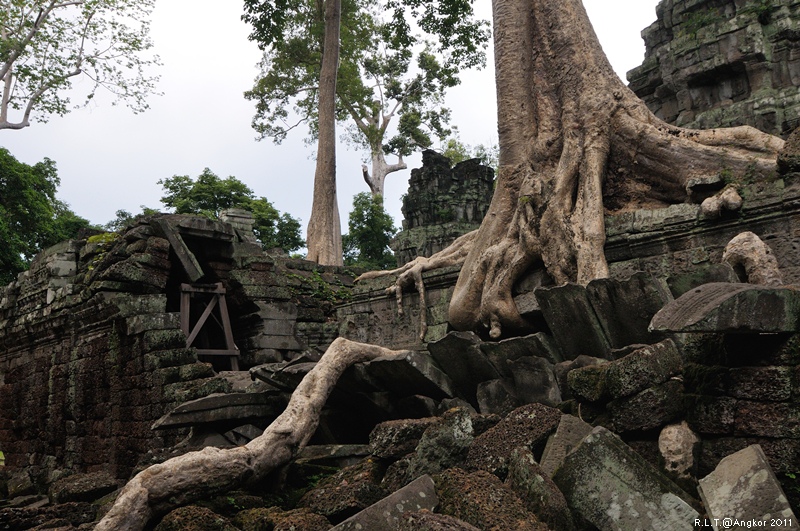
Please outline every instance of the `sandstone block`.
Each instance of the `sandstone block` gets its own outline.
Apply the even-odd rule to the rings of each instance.
[[[735,524],[729,529],[744,529],[749,527],[746,522],[754,521],[767,522],[769,529],[777,530],[800,529],[796,517],[790,507],[783,491],[768,463],[760,445],[753,445],[722,459],[714,472],[699,481],[699,492],[710,519],[722,521],[726,518],[745,523],[740,525]]]
[[[556,430],[548,439],[541,458],[540,462],[542,470],[551,478],[555,472],[561,465],[565,457],[592,431],[593,427],[579,418],[572,415],[562,415]]]
[[[337,531],[379,529],[396,529],[403,517],[404,513],[425,510],[432,510],[438,505],[438,499],[433,481],[430,476],[424,475],[383,499],[370,506],[332,528]]]

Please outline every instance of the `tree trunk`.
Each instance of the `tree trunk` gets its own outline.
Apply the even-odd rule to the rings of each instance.
[[[381,146],[378,146],[377,151],[374,148],[371,155],[372,171],[371,176],[368,171],[366,165],[362,165],[363,176],[373,196],[384,196],[385,180],[387,176],[391,173],[402,170],[407,169],[407,165],[403,160],[401,156],[398,156],[398,162],[391,165],[387,163]]]
[[[340,338],[334,341],[317,364],[304,378],[294,392],[285,410],[260,436],[244,446],[228,449],[208,447],[200,451],[188,453],[150,467],[136,475],[122,490],[110,510],[96,527],[95,531],[125,530],[131,531],[144,529],[153,519],[166,513],[173,508],[250,483],[256,483],[270,472],[287,463],[303,449],[317,428],[321,411],[330,393],[345,370],[352,364],[369,361],[379,357],[408,354],[376,346],[361,344]]]
[[[687,201],[686,184],[690,178],[716,175],[725,170],[739,176],[754,171],[765,175],[773,171],[782,140],[749,127],[700,131],[677,128],[657,119],[614,73],[598,41],[580,0],[494,0],[493,9],[500,154],[498,180],[492,203],[464,263],[450,304],[449,322],[458,330],[488,329],[492,338],[500,337],[504,330],[524,327],[511,295],[513,284],[534,265],[540,262],[558,284],[574,280],[581,283],[609,275],[603,249],[605,243],[604,212],[660,206]]]
[[[336,81],[339,57],[340,37],[341,0],[327,0],[325,4],[325,34],[319,86],[318,142],[312,210],[307,230],[307,259],[323,265],[343,265],[342,240],[336,188],[336,136],[335,125]]]

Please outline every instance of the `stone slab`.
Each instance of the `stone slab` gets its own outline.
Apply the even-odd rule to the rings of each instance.
[[[668,304],[655,315],[650,325],[650,330],[680,332],[723,332],[770,333],[793,332],[800,330],[800,286],[789,286],[778,288],[750,284],[710,283],[696,288]]]
[[[339,531],[381,529],[396,529],[404,513],[409,512],[416,512],[424,509],[432,511],[438,504],[435,486],[431,477],[424,475],[399,490],[363,510],[357,514],[343,521],[331,529]]]
[[[563,462],[565,457],[592,431],[593,427],[579,418],[572,415],[562,415],[562,417],[556,430],[548,439],[540,461],[540,465],[542,469],[549,477],[553,476],[556,470],[560,467]]]
[[[428,344],[428,350],[441,369],[450,377],[459,394],[476,407],[478,406],[476,394],[477,386],[482,382],[499,378],[499,374],[480,347],[481,341],[477,335],[471,332],[451,332],[439,340]]]
[[[551,335],[540,333],[506,339],[496,342],[482,342],[480,348],[488,357],[493,364],[504,377],[511,377],[511,371],[507,364],[524,356],[535,356],[544,358],[554,364],[564,361]]]
[[[761,522],[763,528],[774,530],[790,530],[799,529],[797,518],[793,512],[781,487],[768,463],[761,447],[756,444],[723,458],[712,473],[699,481],[699,492],[715,531],[722,529],[745,529],[753,527],[749,522]],[[733,525],[724,526],[725,519],[733,519]]]
[[[173,409],[154,423],[151,429],[169,429],[196,426],[206,424],[229,424],[240,425],[247,424],[252,421],[273,418],[282,412],[286,404],[285,398],[273,393],[232,393],[228,394],[214,394],[184,403]]]
[[[534,292],[542,310],[543,316],[554,337],[564,359],[573,359],[580,355],[586,355],[605,358],[611,349],[609,341],[589,299],[586,288],[577,284],[569,283],[561,286],[546,288],[538,288]]]
[[[664,531],[693,530],[695,521],[700,515],[690,504],[691,498],[612,433],[604,428],[596,427],[565,459],[563,464],[556,472],[553,479],[564,495],[573,513],[603,531],[620,531],[643,530]]]
[[[517,396],[522,403],[540,403],[550,406],[557,406],[562,400],[553,365],[547,359],[531,356],[526,356],[509,363],[513,376]]]
[[[680,373],[682,369],[682,360],[681,355],[673,341],[668,339],[654,345],[647,345],[617,360],[608,363],[606,374],[606,387],[608,394],[611,398],[619,398],[635,394],[649,387],[663,383],[673,376]]]
[[[621,348],[627,345],[638,343],[649,344],[661,338],[662,334],[649,331],[648,326],[653,316],[666,304],[672,300],[672,296],[664,283],[643,272],[637,272],[626,280],[619,280],[607,278],[592,280],[586,288],[590,302],[612,348]]]
[[[412,351],[399,358],[392,356],[375,359],[366,365],[369,376],[375,379],[383,388],[400,396],[422,395],[436,399],[456,397],[456,391],[451,379],[437,367],[432,357],[426,353]]]

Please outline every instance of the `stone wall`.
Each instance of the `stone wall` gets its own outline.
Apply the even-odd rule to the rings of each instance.
[[[670,123],[689,128],[706,128],[751,125],[769,133],[785,137],[800,124],[800,5],[797,0],[662,0],[656,8],[658,20],[641,32],[646,45],[645,59],[642,65],[628,72],[630,87],[658,117]]]
[[[161,216],[142,220],[120,233],[61,243],[40,254],[17,281],[0,290],[0,450],[5,454],[5,473],[24,477],[15,484],[47,485],[64,473],[101,471],[125,479],[144,454],[171,446],[186,434],[181,430],[151,431],[151,425],[166,412],[184,401],[232,389],[229,358],[199,358],[195,348],[186,348],[187,339],[180,325],[180,283],[223,283],[242,370],[263,362],[291,359],[310,348],[325,349],[339,331],[332,322],[334,304],[347,297],[353,279],[342,270],[263,253],[260,246],[230,224],[189,216]]]
[[[450,159],[431,150],[427,150],[423,153],[422,168],[412,169],[408,192],[403,198],[402,212],[404,216],[403,229],[395,238],[392,245],[397,257],[398,265],[404,264],[419,256],[429,256],[445,248],[458,237],[479,227],[488,208],[493,194],[494,171],[481,163],[477,158],[456,164],[452,169]]]
[[[697,204],[680,204],[657,210],[640,210],[606,217],[607,242],[605,250],[612,278],[623,279],[640,270],[662,278],[677,277],[702,271],[708,266],[719,263],[725,246],[738,233],[750,231],[760,236],[774,251],[786,283],[800,283],[800,174],[789,174],[768,182],[740,184],[740,192],[744,200],[742,211],[728,214],[720,219],[703,219]],[[409,312],[398,316],[395,296],[386,294],[385,289],[392,283],[392,277],[370,280],[355,287],[352,300],[338,308],[341,336],[363,341],[368,341],[395,348],[423,348],[419,335],[418,294],[404,293],[404,306]],[[447,333],[447,307],[458,272],[458,268],[425,273],[428,326],[425,341],[436,341]],[[524,314],[530,306],[530,290],[547,283],[540,272],[534,272],[517,286],[515,300]]]

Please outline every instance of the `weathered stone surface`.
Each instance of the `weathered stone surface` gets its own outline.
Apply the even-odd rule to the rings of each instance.
[[[550,406],[557,406],[561,401],[561,394],[555,374],[553,364],[544,358],[527,356],[508,363],[512,373],[516,391],[516,395],[523,404],[530,403],[540,403]]]
[[[409,462],[405,475],[406,482],[413,480],[420,476],[427,474],[432,475],[451,467],[463,464],[474,438],[474,432],[470,412],[462,408],[455,408],[445,412],[441,417],[440,422],[431,425],[424,432]]]
[[[797,30],[797,4],[792,0],[777,0],[768,4],[737,3],[732,0],[717,2],[706,0],[695,2],[670,0],[660,3],[656,10],[659,19],[641,33],[647,48],[642,65],[628,72],[631,88],[659,118],[679,126],[702,129],[743,125],[750,125],[772,134],[785,136],[797,126],[800,109],[796,79],[799,72],[795,60],[798,46],[793,36]]]
[[[541,458],[540,462],[541,470],[551,478],[557,469],[561,466],[565,457],[592,431],[593,427],[579,418],[572,415],[562,415],[556,430],[548,439]]]
[[[516,396],[516,391],[512,382],[501,379],[496,379],[479,384],[476,395],[480,412],[486,414],[495,414],[504,416],[518,407],[520,403]]]
[[[469,473],[457,468],[447,470],[434,478],[440,503],[438,512],[456,517],[482,530],[545,531],[549,527],[538,521],[535,515],[527,510],[519,498],[495,476],[485,471]]]
[[[753,445],[723,459],[712,473],[699,481],[699,492],[710,518],[715,519],[731,518],[746,523],[731,526],[730,529],[745,529],[752,520],[769,523],[769,528],[779,530],[800,528],[796,517],[790,507],[783,491],[767,461],[760,446]]]
[[[555,473],[553,480],[564,495],[573,513],[600,530],[615,530],[646,529],[670,531],[694,529],[694,520],[700,516],[691,506],[689,496],[656,470],[615,435],[604,428],[598,426],[566,458],[563,464]]]
[[[333,527],[324,516],[312,512],[306,508],[284,511],[277,507],[244,510],[238,513],[232,521],[242,531],[261,531],[265,529],[270,529],[274,531],[327,531]]]
[[[471,332],[451,332],[440,340],[428,344],[428,350],[433,358],[444,372],[450,378],[459,394],[470,402],[473,406],[477,406],[476,390],[478,385],[482,382],[495,379],[500,376],[497,370],[480,348],[481,340],[477,335]]]
[[[672,297],[664,283],[643,272],[639,272],[622,281],[608,278],[592,280],[586,287],[589,299],[611,348],[618,348],[637,343],[648,344],[658,340],[661,334],[654,334],[647,329],[652,318]]]
[[[214,394],[184,403],[169,412],[154,423],[151,429],[167,429],[204,425],[218,425],[221,429],[226,426],[233,427],[275,417],[283,411],[287,402],[286,397],[271,391],[270,393],[244,393]]]
[[[726,246],[722,257],[722,261],[729,264],[740,276],[744,276],[741,281],[764,286],[780,286],[784,284],[777,261],[770,247],[754,233],[747,231],[735,236]]]
[[[690,291],[704,284],[718,282],[738,283],[739,281],[733,268],[727,263],[719,264],[704,264],[700,265],[694,270],[690,272],[671,276],[667,280],[667,284],[672,294],[673,298],[677,298]]]
[[[543,446],[547,438],[556,428],[562,415],[559,410],[540,404],[529,404],[521,407],[513,411],[499,423],[476,438],[469,450],[467,457],[467,467],[472,470],[486,470],[502,478],[506,476],[511,452],[515,449],[522,446],[532,448]]]
[[[735,424],[735,434],[740,435],[746,435],[782,438],[800,439],[800,403],[794,402],[768,403],[741,400],[736,403]]]
[[[654,330],[681,332],[754,332],[767,333],[796,332],[800,326],[800,291],[793,287],[773,288],[747,284],[711,283],[699,287],[668,304],[654,316],[650,326]]]
[[[379,358],[367,364],[367,373],[378,382],[383,388],[400,396],[407,396],[415,394],[425,395],[437,399],[452,397],[456,395],[455,387],[449,377],[436,367],[435,363],[429,354],[418,352],[410,352],[401,358]]]
[[[487,355],[491,361],[504,377],[509,377],[513,374],[507,364],[522,357],[531,356],[542,357],[555,364],[564,361],[551,336],[541,332],[525,336],[506,339],[498,342],[484,342],[479,346]]]
[[[554,366],[554,370],[558,383],[563,401],[573,397],[568,381],[568,375],[572,370],[589,366],[605,364],[609,360],[582,355],[572,360],[561,362]]]
[[[176,508],[166,515],[155,528],[156,531],[236,531],[237,528],[230,523],[227,519],[215,513],[207,508],[193,505]]]
[[[298,503],[298,507],[305,507],[328,518],[332,523],[339,523],[385,497],[388,493],[379,485],[386,468],[375,460],[368,459],[359,464],[345,468],[333,475],[322,480],[316,487],[305,494]]]
[[[647,430],[662,426],[676,419],[683,412],[683,384],[678,380],[670,380],[662,384],[647,389],[633,396],[617,399],[608,403],[608,409],[614,431],[618,433],[632,431]]]
[[[539,520],[554,529],[561,531],[570,531],[575,529],[572,517],[563,495],[550,478],[536,462],[531,450],[526,447],[521,447],[514,450],[511,455],[506,483],[520,498],[528,509],[536,515]]]
[[[590,402],[596,402],[608,399],[607,379],[608,363],[591,365],[574,369],[567,373],[567,382],[571,396]]]
[[[606,373],[606,387],[608,395],[612,398],[619,398],[632,395],[652,386],[661,384],[682,371],[682,361],[680,353],[672,340],[668,339],[659,343],[640,348],[622,358],[608,363]]]
[[[737,400],[727,397],[716,397],[704,395],[686,395],[687,407],[686,418],[691,428],[701,434],[718,435],[729,434],[733,432],[735,419]]]
[[[18,530],[33,529],[55,520],[66,523],[75,527],[90,523],[95,520],[96,506],[86,502],[70,502],[62,504],[35,508],[0,508],[0,525],[9,530]]]
[[[387,529],[396,529],[399,523],[407,512],[417,512],[421,510],[433,510],[438,504],[438,499],[432,477],[424,475],[397,491],[337,525],[332,529],[344,531],[350,530]]]
[[[671,479],[685,488],[692,484],[697,474],[700,440],[697,436],[689,427],[687,423],[684,421],[678,424],[674,424],[664,427],[659,436],[658,445],[663,463],[664,470]]]
[[[370,449],[373,456],[381,458],[397,458],[414,451],[426,429],[442,421],[437,416],[418,419],[408,419],[387,421],[376,425],[370,434]]]
[[[537,288],[534,292],[542,310],[544,318],[553,334],[556,342],[564,359],[574,359],[580,355],[586,355],[605,358],[610,350],[610,343],[604,331],[592,306],[585,287],[576,284],[566,284],[562,286]],[[567,322],[570,326],[562,326]]]
[[[80,474],[76,474],[62,478],[56,481],[50,486],[49,493],[49,497],[53,503],[78,502],[92,502],[111,492],[115,491],[118,487],[117,481],[105,472],[97,472],[99,473]]]
[[[459,519],[452,516],[433,513],[425,510],[417,512],[405,513],[398,525],[396,531],[480,531],[478,528]]]

